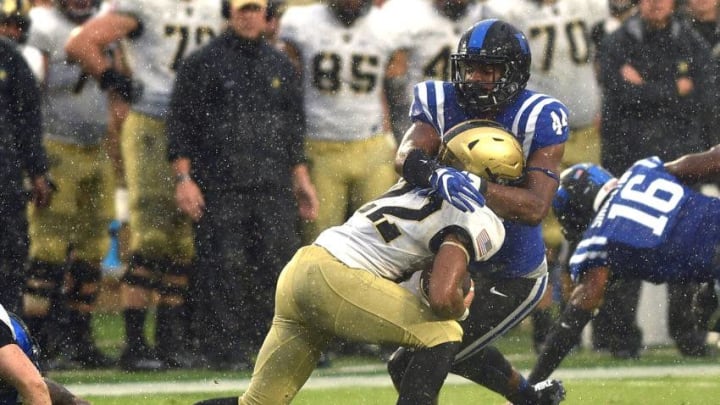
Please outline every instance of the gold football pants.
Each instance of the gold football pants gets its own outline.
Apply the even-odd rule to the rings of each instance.
[[[364,140],[343,142],[311,140],[306,141],[306,152],[309,162],[311,178],[316,189],[319,205],[318,216],[316,220],[305,224],[303,231],[303,243],[310,244],[324,229],[344,223],[348,215],[365,203],[380,196],[397,181],[398,177],[394,170],[394,161],[396,145],[393,135],[389,133],[375,136]]]
[[[311,245],[300,249],[284,269],[278,280],[275,301],[275,313],[271,328],[260,350],[248,390],[240,399],[240,404],[252,404],[277,405],[290,403],[315,368],[321,353],[332,336],[360,342],[411,347],[432,347],[444,343],[461,341],[462,331],[457,321],[441,320],[417,297],[401,286],[364,270],[350,268],[336,259],[322,247]]]
[[[90,263],[99,264],[109,245],[108,226],[114,214],[113,196],[114,184],[114,175],[110,161],[102,145],[88,146],[81,146],[45,139],[44,145],[50,164],[50,174],[57,187],[49,206],[43,209],[38,209],[32,204],[28,204],[28,215],[31,259],[56,264],[63,264],[67,259],[68,249],[72,246],[73,254],[77,259]]]
[[[131,111],[123,126],[121,144],[129,197],[130,249],[133,254],[139,254],[148,259],[165,259],[170,258],[181,263],[188,263],[194,255],[192,230],[189,218],[178,210],[174,198],[174,179],[171,166],[167,158],[167,138],[165,134],[165,126],[162,120]]]

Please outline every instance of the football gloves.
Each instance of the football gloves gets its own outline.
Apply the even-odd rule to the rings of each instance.
[[[474,212],[475,208],[474,203],[482,207],[485,205],[485,199],[480,190],[483,186],[483,179],[471,173],[464,171],[460,171],[451,167],[438,167],[432,174],[429,179],[430,185],[445,200],[458,209],[464,212]]]
[[[100,85],[101,89],[106,90],[111,89],[117,92],[126,102],[131,103],[139,99],[143,91],[142,84],[133,80],[128,76],[121,73],[113,69],[107,69],[102,74],[100,78]]]

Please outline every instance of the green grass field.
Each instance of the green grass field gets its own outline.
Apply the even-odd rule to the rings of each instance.
[[[567,381],[566,386],[568,391],[567,400],[562,404],[610,404],[615,405],[634,404],[663,404],[704,405],[718,403],[720,388],[717,376],[710,377],[664,378],[642,379]],[[339,403],[346,405],[370,405],[393,404],[396,398],[393,389],[388,387],[374,388],[358,388],[326,389],[310,389],[302,391],[293,403],[299,405],[335,405]],[[145,405],[168,405],[191,404],[195,401],[215,396],[236,395],[236,391],[223,393],[201,394],[147,395],[111,398],[105,397],[87,397],[96,405],[128,405],[132,404]],[[441,393],[440,404],[447,405],[490,404],[505,404],[504,399],[479,387],[468,385],[447,385]]]
[[[655,347],[644,350],[640,360],[617,360],[605,353],[598,353],[591,350],[577,350],[566,359],[556,374],[565,382],[568,393],[565,404],[720,404],[720,364],[717,357],[703,358],[682,358],[673,347]],[[246,385],[249,372],[233,373],[202,370],[188,370],[151,373],[131,373],[111,369],[107,370],[51,372],[50,377],[69,386],[76,392],[96,405],[165,405],[188,404],[210,397],[238,395]],[[306,387],[300,393],[293,404],[304,405],[365,405],[394,403],[395,395],[381,361],[375,358],[343,357],[334,360],[331,368],[317,370]],[[505,404],[504,399],[485,389],[451,377],[441,393],[440,404]],[[497,343],[518,369],[527,370],[532,366],[535,358],[531,348],[528,325],[524,324]],[[123,335],[120,316],[109,313],[95,317],[95,332],[99,346],[110,355],[117,356],[122,347]],[[337,385],[322,384],[327,381],[343,381]],[[148,331],[152,325],[152,319],[148,320]]]

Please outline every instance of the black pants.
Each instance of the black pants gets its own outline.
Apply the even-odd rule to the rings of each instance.
[[[29,241],[28,236],[28,227],[25,212],[25,207],[16,200],[9,201],[10,198],[18,198],[0,194],[0,287],[0,302],[7,311],[22,315],[22,295],[25,283],[24,268],[28,254]]]
[[[207,210],[196,228],[195,240],[198,256],[198,270],[192,282],[190,292],[193,311],[193,330],[210,361],[227,362],[249,362],[250,358],[259,348],[271,322],[273,314],[275,286],[278,275],[300,245],[296,227],[297,219],[296,205],[289,189],[270,191],[207,193],[205,197]]]

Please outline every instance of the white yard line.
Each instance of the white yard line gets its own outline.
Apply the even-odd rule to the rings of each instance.
[[[70,391],[81,396],[119,396],[128,395],[181,393],[241,391],[247,388],[248,379],[223,379],[217,380],[133,383],[93,384],[80,384],[67,386]],[[720,375],[720,365],[686,365],[680,366],[598,368],[568,369],[560,369],[554,373],[552,377],[566,380],[607,378],[639,378],[673,376],[693,376]],[[382,387],[391,386],[391,381],[386,374],[362,376],[355,375],[337,376],[313,376],[302,389],[313,389],[343,387]],[[445,384],[467,384],[469,381],[451,374]],[[527,375],[528,371],[524,369],[523,373]]]

